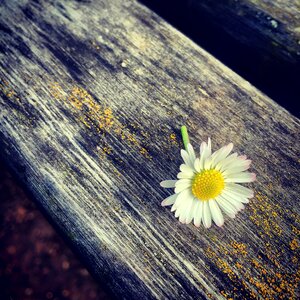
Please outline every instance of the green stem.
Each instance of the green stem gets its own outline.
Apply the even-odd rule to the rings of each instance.
[[[185,150],[187,150],[187,146],[189,142],[189,138],[187,128],[184,124],[181,128],[181,130],[182,138]]]

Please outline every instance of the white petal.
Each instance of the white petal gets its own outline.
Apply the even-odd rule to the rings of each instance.
[[[202,218],[204,227],[209,228],[211,227],[211,214],[209,206],[208,201],[204,201],[203,203],[203,207]]]
[[[204,167],[204,163],[207,158],[211,155],[210,151],[206,143],[204,142],[202,142],[200,150],[201,153],[200,158],[200,166],[202,170]]]
[[[219,196],[220,198],[220,196],[224,198],[226,201],[230,203],[235,207],[237,211],[239,211],[243,209],[244,209],[244,205],[239,201],[237,201],[231,197],[227,196],[226,194],[222,193],[223,194]]]
[[[178,208],[175,212],[175,218],[177,218],[183,213],[184,207],[180,207],[182,208]]]
[[[206,142],[202,142],[200,146],[200,158],[202,154],[207,145],[206,146]]]
[[[196,157],[194,149],[190,143],[188,143],[187,147],[187,151],[190,157],[191,162],[195,162],[193,161],[197,158]]]
[[[203,201],[199,201],[199,199],[197,204],[196,204],[194,216],[194,224],[196,227],[200,227],[202,216],[203,205]]]
[[[224,194],[228,196],[229,197],[233,198],[233,199],[242,203],[249,203],[249,201],[246,197],[242,196],[242,197],[239,195],[225,189],[222,192],[222,194]]]
[[[183,183],[191,183],[191,179],[181,179],[177,180],[177,181],[175,185],[175,187]]]
[[[240,172],[242,173],[238,173],[226,176],[224,181],[227,182],[233,182],[240,183],[247,182],[251,182],[255,181],[256,177],[257,176],[253,173],[245,172]]]
[[[163,200],[161,203],[162,206],[168,206],[174,204],[175,201],[178,195],[176,194],[174,194],[170,196]]]
[[[193,199],[188,199],[190,200],[186,201],[185,207],[182,214],[180,215],[179,220],[182,223],[186,223],[186,220],[189,215],[193,205],[194,201]]]
[[[175,193],[177,194],[186,189],[190,188],[192,184],[192,183],[191,179],[181,179],[177,181],[175,185]]]
[[[192,195],[188,195],[184,197],[183,200],[179,200],[181,201],[177,203],[176,202],[177,206],[175,214],[175,218],[180,217],[181,222],[183,221],[182,219],[185,215],[187,208],[189,205],[193,200],[193,196]]]
[[[180,169],[182,172],[194,174],[194,169],[189,166],[185,164],[181,164],[180,167]]]
[[[204,162],[204,169],[208,170],[212,168],[213,164],[213,161],[211,156],[209,156]]]
[[[213,162],[213,166],[215,166],[220,162],[226,158],[232,150],[233,148],[233,144],[231,143],[226,146],[223,147],[216,152],[212,155]]]
[[[178,180],[165,180],[161,182],[160,181],[160,185],[164,188],[174,188],[177,181]]]
[[[208,200],[209,206],[211,213],[212,218],[216,225],[220,227],[221,226],[224,224],[224,219],[221,211],[218,204],[217,203],[214,199]]]
[[[249,164],[249,160],[246,159],[246,156],[242,155],[243,156],[238,156],[234,159],[230,161],[231,162],[227,164],[226,168],[224,168],[224,170],[233,168],[247,165]]]
[[[172,212],[176,210],[175,206],[176,200],[175,199],[175,203],[172,205],[171,209],[171,213]]]
[[[239,167],[249,167],[252,161],[248,159],[246,159],[246,160],[239,157],[235,158],[237,159],[231,161],[231,162],[227,167],[226,169],[231,169]]]
[[[192,202],[192,204],[188,213],[187,212],[185,223],[188,224],[191,222],[194,217],[196,205],[197,205],[199,201],[194,198]]]
[[[192,168],[193,168],[193,163],[195,163],[191,161],[188,152],[182,149],[181,150],[181,155],[184,162],[184,163]]]
[[[229,168],[225,168],[223,172],[224,175],[229,175],[239,173],[247,170],[248,169],[249,169],[251,162],[251,160],[246,160],[244,165],[237,166]]]
[[[201,167],[200,160],[199,158],[196,158],[194,163],[194,167],[197,172],[200,172],[201,171]]]
[[[180,179],[192,179],[194,173],[193,172],[191,176],[190,173],[186,172],[180,172],[177,174],[177,178]]]
[[[237,158],[238,154],[236,153],[234,153],[230,155],[225,159],[219,162],[215,167],[215,169],[220,170],[225,170],[228,165]]]
[[[234,218],[235,214],[237,213],[237,209],[229,202],[222,197],[223,196],[218,196],[216,199],[217,202],[221,208],[229,217]]]
[[[248,188],[238,184],[232,183],[227,183],[225,187],[225,189],[238,194],[247,198],[253,198],[254,194],[252,190]]]
[[[209,136],[208,141],[208,143],[207,144],[209,156],[211,155],[211,140]]]
[[[172,211],[176,210],[183,202],[183,206],[185,202],[186,201],[190,198],[193,198],[193,196],[190,190],[188,189],[186,190],[185,190],[179,193],[177,198],[175,202],[172,207],[171,211]]]

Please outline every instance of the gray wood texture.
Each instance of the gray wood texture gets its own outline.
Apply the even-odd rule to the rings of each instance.
[[[264,92],[274,100],[299,118],[300,112],[297,103],[300,98],[299,82],[300,72],[300,0],[263,0],[259,1],[253,0],[242,0],[238,1],[228,0],[219,1],[215,0],[140,0],[197,43],[232,69]]]
[[[244,80],[136,1],[47,1],[2,1],[0,9],[0,139],[1,155],[33,195],[40,206],[80,255],[96,278],[107,286],[118,299],[275,299],[296,299],[299,295],[299,121]],[[161,207],[160,202],[170,194],[158,185],[161,180],[175,177],[181,162],[179,153],[181,146],[179,130],[182,123],[188,126],[192,143],[196,146],[210,135],[214,149],[233,141],[236,151],[246,154],[253,160],[252,172],[257,173],[258,181],[250,185],[255,191],[255,197],[234,220],[227,219],[223,228],[213,227],[209,230],[179,223],[169,209]]]
[[[187,7],[193,13],[198,12],[205,15],[215,23],[240,42],[255,49],[270,59],[283,61],[300,64],[300,0],[247,0],[237,1],[227,0],[223,1],[207,0],[193,0],[185,1],[177,0],[177,2],[181,2],[182,6]]]

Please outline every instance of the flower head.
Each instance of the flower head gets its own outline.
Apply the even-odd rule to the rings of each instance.
[[[240,156],[236,153],[230,154],[233,148],[233,144],[231,143],[212,153],[211,148],[211,140],[209,138],[207,143],[203,141],[200,147],[200,157],[196,157],[194,149],[188,140],[186,128],[183,128],[183,139],[186,149],[181,151],[181,155],[184,163],[180,165],[180,171],[177,176],[178,180],[166,180],[161,182],[161,186],[165,188],[174,188],[174,194],[162,201],[162,206],[172,205],[171,211],[175,213],[175,217],[178,217],[180,222],[188,224],[193,220],[195,226],[199,227],[202,222],[205,227],[209,228],[213,220],[217,226],[222,226],[224,222],[222,211],[233,219],[238,212],[244,208],[244,203],[249,203],[249,198],[253,198],[253,191],[239,184],[242,183],[253,182],[257,176],[253,173],[246,172],[252,162],[243,155]]]

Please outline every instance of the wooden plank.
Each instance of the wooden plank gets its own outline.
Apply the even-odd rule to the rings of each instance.
[[[17,175],[33,194],[39,204],[81,256],[98,280],[104,282],[119,299],[195,299],[232,297],[241,299],[298,297],[299,293],[299,120],[294,117],[147,9],[134,1],[7,1],[0,7],[0,56],[1,97],[0,104],[0,138],[1,154]],[[179,129],[182,124],[188,125],[194,146],[211,136],[214,149],[231,141],[235,144],[235,150],[246,154],[253,159],[253,171],[258,174],[258,181],[252,185],[257,195],[234,220],[228,219],[222,229],[214,226],[210,230],[180,224],[169,210],[160,206],[161,200],[170,194],[159,187],[160,180],[176,176],[181,160],[179,154],[181,146]]]
[[[201,46],[265,93],[274,100],[299,118],[300,114],[297,104],[300,95],[298,79],[300,75],[300,2],[293,0],[284,1],[280,0],[265,0],[261,1],[251,0],[234,1],[230,0],[221,1],[207,0],[192,0],[188,1],[180,0],[140,0]]]
[[[155,5],[159,9],[160,5],[166,7],[175,5],[174,11],[181,10],[190,14],[192,18],[198,18],[199,24],[201,24],[201,18],[206,18],[219,27],[223,28],[225,32],[240,42],[261,52],[264,57],[287,62],[300,64],[300,2],[297,0],[265,0],[261,1],[255,0],[248,0],[236,1],[228,0],[224,1],[204,0],[192,0],[188,1],[178,0],[173,1],[169,0],[159,1],[155,1],[141,0],[150,5]]]

